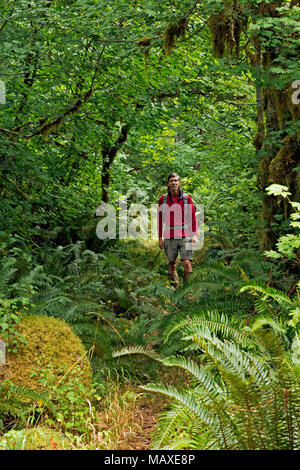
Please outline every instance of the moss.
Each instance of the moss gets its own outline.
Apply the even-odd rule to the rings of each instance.
[[[273,95],[275,99],[277,115],[279,127],[282,129],[284,127],[284,123],[287,117],[288,112],[287,111],[287,105],[286,94],[284,90],[272,90]]]
[[[263,136],[261,132],[257,132],[253,140],[253,144],[257,150],[261,149],[262,147],[263,140]]]
[[[30,315],[23,318],[19,324],[18,329],[26,341],[26,343],[19,346],[17,353],[7,353],[7,365],[5,373],[5,378],[10,380],[14,383],[29,387],[40,392],[41,386],[36,377],[42,369],[46,369],[50,367],[56,379],[60,380],[65,372],[73,367],[75,363],[78,363],[77,371],[83,385],[89,388],[91,381],[91,374],[90,365],[86,355],[86,351],[80,340],[65,321],[52,317]]]
[[[6,364],[0,364],[0,382],[4,380],[6,376],[7,366]]]
[[[142,48],[144,54],[145,66],[146,71],[147,69],[147,65],[149,52],[151,47],[151,38],[146,36],[141,39],[141,40],[137,42],[137,45]]]
[[[2,436],[0,440],[0,450],[65,450],[72,449],[72,447],[65,436],[58,431],[45,427],[40,426],[35,428],[16,431],[12,430]]]
[[[181,18],[176,22],[169,25],[168,26],[164,32],[164,49],[166,54],[169,54],[173,49],[175,45],[175,40],[180,37],[184,37],[186,31],[189,23],[189,19],[187,18]]]
[[[230,32],[230,24],[229,19],[224,10],[217,14],[211,15],[208,21],[208,24],[210,28],[213,46],[213,53],[214,57],[219,58],[224,57],[227,43]]]
[[[300,146],[295,136],[288,136],[283,140],[283,144],[280,150],[272,161],[269,168],[270,172],[271,182],[273,183],[282,184],[287,186],[291,189],[295,175],[294,169],[300,161]]]
[[[151,38],[146,36],[141,39],[141,40],[137,42],[137,45],[140,47],[145,47],[150,46],[151,42]]]
[[[281,6],[281,2],[280,1],[264,2],[264,1],[259,3],[258,12],[264,16],[277,17],[279,16],[279,11],[278,13],[277,8]]]
[[[236,1],[231,5],[229,1],[224,1],[224,8],[218,13],[211,15],[208,21],[208,24],[210,28],[213,46],[213,55],[217,58],[222,58],[228,55],[232,55],[234,50],[238,58],[241,33],[242,31],[247,29],[248,19],[243,10]]]

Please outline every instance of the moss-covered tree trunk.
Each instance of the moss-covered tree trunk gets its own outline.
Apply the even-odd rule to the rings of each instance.
[[[280,54],[284,59],[286,45],[283,40],[282,47],[273,48],[265,47],[262,53],[260,66],[262,71],[268,78],[270,85],[263,88],[262,93],[262,113],[258,106],[258,133],[254,141],[260,157],[257,184],[262,194],[262,218],[265,226],[260,238],[260,246],[262,250],[270,249],[278,237],[275,216],[281,214],[285,218],[289,218],[289,207],[286,200],[279,207],[277,198],[267,195],[265,189],[271,184],[278,184],[287,186],[292,194],[292,199],[297,199],[299,191],[297,176],[295,169],[300,162],[300,132],[290,125],[300,120],[300,105],[294,104],[292,99],[293,91],[291,82],[280,84],[279,79],[272,75],[272,70],[278,67]],[[277,8],[281,6],[281,2],[275,2],[271,4],[261,3],[259,7],[259,13],[267,18],[280,18],[280,13]],[[259,49],[263,49],[261,42],[256,35],[255,39]],[[297,62],[297,53],[295,49],[294,58]],[[287,58],[291,61],[291,55]]]
[[[295,169],[300,163],[300,133],[299,129],[300,111],[300,104],[293,103],[292,96],[295,92],[292,86],[291,78],[287,79],[287,69],[293,64],[296,72],[296,66],[299,56],[299,36],[298,29],[291,26],[290,19],[286,20],[289,11],[300,4],[300,0],[291,0],[289,5],[280,0],[271,3],[265,2],[251,2],[247,5],[236,0],[222,0],[222,9],[212,14],[208,22],[211,32],[214,55],[218,57],[239,57],[241,35],[244,34],[247,39],[244,50],[250,61],[256,79],[257,113],[257,132],[254,141],[259,160],[257,184],[259,190],[262,194],[262,217],[264,226],[260,239],[260,246],[262,250],[269,249],[278,238],[278,227],[275,216],[279,214],[285,218],[289,216],[289,207],[283,203],[280,207],[276,197],[266,195],[266,187],[273,183],[288,186],[294,200],[299,196],[299,183]],[[290,10],[280,10],[281,6],[286,6]],[[250,21],[254,27],[249,30]],[[279,69],[282,73],[274,74]],[[295,76],[293,80],[299,78]]]

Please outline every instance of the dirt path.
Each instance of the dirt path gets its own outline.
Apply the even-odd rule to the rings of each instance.
[[[149,450],[152,436],[160,414],[163,410],[168,400],[161,395],[142,392],[138,387],[127,386],[121,389],[116,388],[113,393],[108,396],[102,404],[102,409],[97,415],[98,424],[97,428],[100,446],[108,450]]]
[[[136,419],[136,423],[140,426],[140,430],[139,430],[132,435],[128,441],[128,449],[139,450],[149,450],[152,436],[156,425],[158,420],[159,414],[157,411],[155,412],[152,406],[142,405],[143,406],[137,407],[135,415]]]

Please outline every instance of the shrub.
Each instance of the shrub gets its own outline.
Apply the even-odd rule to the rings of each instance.
[[[12,381],[13,383],[22,385],[38,391],[43,387],[37,379],[39,375],[40,371],[51,366],[53,372],[58,382],[68,370],[73,368],[75,364],[79,365],[77,370],[81,380],[84,385],[89,386],[91,382],[91,373],[86,351],[80,340],[65,321],[51,317],[30,315],[23,318],[19,324],[18,329],[27,343],[21,345],[16,353],[9,352],[7,356],[7,363],[6,378]]]
[[[60,429],[78,429],[81,433],[90,417],[90,405],[88,399],[92,393],[92,381],[90,365],[86,351],[80,340],[65,321],[51,317],[29,315],[22,319],[18,326],[26,342],[20,346],[16,352],[9,352],[7,356],[7,363],[1,388],[0,413],[4,427],[23,426],[25,422],[35,425],[42,420],[48,425],[59,426]]]

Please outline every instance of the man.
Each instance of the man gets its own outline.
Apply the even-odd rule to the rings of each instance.
[[[184,282],[187,282],[192,272],[193,247],[192,244],[197,242],[198,228],[194,205],[191,197],[182,192],[179,174],[171,173],[168,177],[168,193],[160,197],[158,211],[158,227],[159,245],[160,249],[164,249],[169,262],[168,273],[171,285],[176,288],[179,286],[179,280],[177,272],[177,262],[178,250],[180,253],[180,257],[184,270]]]

